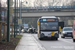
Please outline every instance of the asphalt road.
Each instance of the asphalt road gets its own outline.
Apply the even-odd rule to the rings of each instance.
[[[61,38],[61,34],[60,36],[57,42],[57,40],[47,40],[49,39],[45,40],[39,40],[37,36],[37,34],[32,34],[33,36],[36,40],[36,41],[40,43],[42,47],[43,47],[47,50],[75,50],[75,41],[74,43],[71,37]]]

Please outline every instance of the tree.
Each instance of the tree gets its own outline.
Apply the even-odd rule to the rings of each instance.
[[[71,6],[75,6],[75,1],[73,0],[71,2]]]
[[[35,0],[34,3],[35,6],[43,6],[43,3],[46,1],[44,0]]]

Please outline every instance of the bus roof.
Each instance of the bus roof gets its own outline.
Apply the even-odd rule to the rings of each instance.
[[[57,18],[54,16],[43,16],[40,18]]]

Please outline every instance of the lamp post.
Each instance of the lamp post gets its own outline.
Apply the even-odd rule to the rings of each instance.
[[[18,28],[17,24],[18,25],[17,21],[18,23],[17,17],[18,19],[18,0],[15,0],[15,34],[14,38],[17,34],[17,26]]]
[[[19,0],[19,9],[20,11],[19,11],[19,18],[21,20],[21,16],[22,16],[21,9],[22,9],[22,3],[21,0]],[[21,30],[21,23],[19,24],[19,35],[21,31],[20,30]],[[19,22],[19,21],[18,21]],[[21,22],[21,21],[20,21]]]
[[[7,0],[7,6],[8,4],[7,11],[7,42],[9,42],[9,27],[10,29],[9,25],[10,17],[9,19],[10,15],[10,0]]]
[[[14,39],[15,37],[16,25],[15,27],[16,23],[16,0],[15,0],[15,4],[14,7],[15,5],[14,17]]]

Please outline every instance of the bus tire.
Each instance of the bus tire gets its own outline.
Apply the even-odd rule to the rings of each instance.
[[[42,40],[42,38],[39,38],[39,40]]]
[[[75,39],[73,39],[73,42],[75,42]]]
[[[58,38],[54,39],[57,40],[58,40]]]

